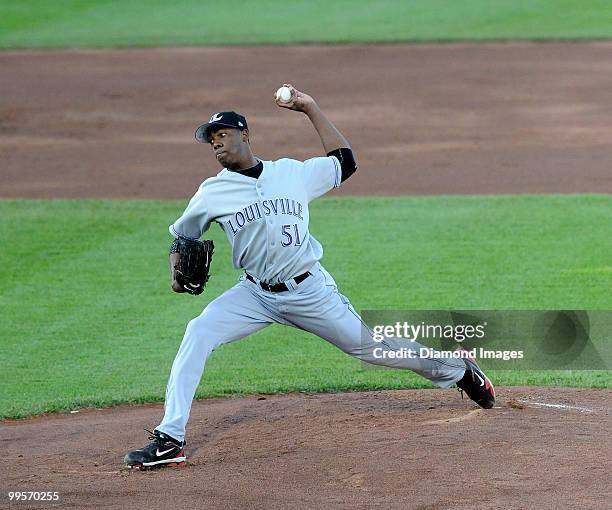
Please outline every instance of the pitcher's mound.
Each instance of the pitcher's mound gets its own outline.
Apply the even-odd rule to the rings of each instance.
[[[604,507],[612,487],[606,459],[612,458],[612,449],[609,439],[612,390],[500,388],[497,407],[485,412],[452,390],[415,390],[325,394],[296,394],[259,397],[212,399],[194,402],[186,448],[188,461],[184,468],[147,471],[126,470],[121,463],[126,451],[144,446],[148,439],[143,427],[153,428],[161,417],[162,405],[129,406],[103,410],[89,410],[1,424],[0,439],[4,446],[5,486],[14,491],[58,491],[62,506],[101,508],[313,508],[497,508]]]

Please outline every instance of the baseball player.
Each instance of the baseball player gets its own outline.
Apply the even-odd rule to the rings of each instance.
[[[482,408],[494,407],[494,389],[489,379],[472,359],[440,359],[419,356],[420,343],[408,343],[415,356],[394,358],[375,356],[375,348],[399,350],[408,346],[406,340],[390,338],[377,343],[347,298],[338,291],[335,281],[320,263],[323,253],[322,245],[309,233],[309,202],[331,190],[337,188],[358,169],[349,143],[321,110],[312,97],[288,85],[292,96],[287,103],[276,97],[278,107],[305,113],[320,137],[326,156],[300,161],[285,159],[274,161],[261,160],[254,155],[249,139],[250,133],[245,117],[232,111],[216,113],[194,133],[198,142],[208,143],[222,170],[215,176],[205,180],[192,198],[183,214],[168,228],[175,238],[199,239],[214,221],[223,229],[232,248],[233,265],[244,271],[237,284],[208,304],[201,314],[189,322],[172,367],[167,387],[163,419],[151,434],[149,445],[126,454],[125,461],[129,467],[148,467],[167,464],[182,464],[185,460],[185,432],[194,395],[203,373],[207,356],[219,346],[245,337],[273,323],[283,324],[313,333],[350,355],[369,363],[412,370],[444,389],[455,384]],[[170,262],[173,290],[178,293],[192,290],[177,277],[178,254],[171,249]]]

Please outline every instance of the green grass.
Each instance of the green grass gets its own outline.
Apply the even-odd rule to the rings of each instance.
[[[153,46],[158,45],[194,45],[330,43],[523,39],[563,39],[608,38],[612,36],[612,4],[607,0],[402,0],[365,1],[343,0],[296,0],[289,2],[266,0],[215,2],[204,0],[124,0],[120,2],[109,0],[0,0],[0,48]]]
[[[228,245],[221,230],[215,225],[210,232],[217,245],[212,277],[206,294],[198,297],[170,293],[166,252],[170,238],[165,227],[181,213],[185,201],[59,201],[0,200],[0,265],[4,268],[0,286],[0,417],[12,417],[91,406],[105,406],[125,402],[159,401],[163,398],[166,380],[186,323],[211,300],[233,284],[240,274],[231,268]],[[312,231],[326,248],[324,263],[357,309],[612,309],[612,283],[610,219],[612,196],[532,196],[462,197],[346,198],[323,199],[312,204]],[[274,325],[248,339],[218,348],[210,359],[197,396],[298,391],[325,391],[382,388],[431,387],[430,383],[409,372],[394,370],[365,370],[359,362],[309,334]],[[566,385],[592,387],[612,387],[611,371],[532,371],[494,373],[497,384]]]

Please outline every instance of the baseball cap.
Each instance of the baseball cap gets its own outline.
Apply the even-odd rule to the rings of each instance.
[[[208,143],[208,135],[209,129],[216,126],[233,128],[241,130],[248,129],[246,118],[240,114],[233,111],[228,111],[226,112],[219,112],[212,115],[208,121],[208,122],[198,127],[195,133],[196,140],[201,143]]]

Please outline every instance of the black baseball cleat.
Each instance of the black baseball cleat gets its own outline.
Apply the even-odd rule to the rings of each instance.
[[[495,400],[495,390],[490,380],[471,357],[463,358],[467,366],[466,371],[461,380],[456,383],[459,390],[466,393],[470,399],[477,403],[481,407],[485,409],[490,409],[494,406]]]
[[[131,468],[148,468],[167,465],[184,465],[186,458],[184,450],[185,443],[177,440],[168,435],[156,430],[154,432],[146,431],[152,434],[148,437],[152,442],[143,448],[128,453],[124,459],[127,466]]]

